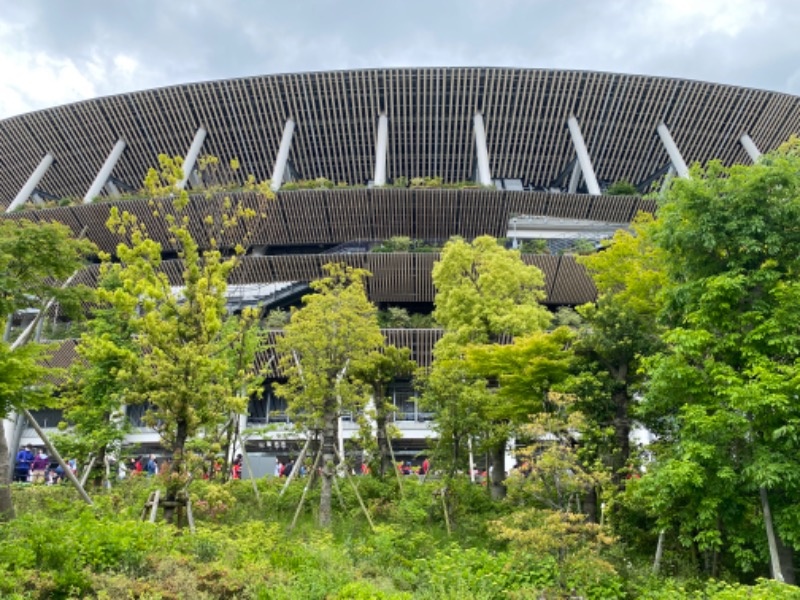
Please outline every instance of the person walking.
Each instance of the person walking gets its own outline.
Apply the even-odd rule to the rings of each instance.
[[[31,466],[31,480],[33,484],[44,482],[49,460],[43,449],[42,448],[34,459]]]
[[[34,455],[29,446],[26,446],[18,452],[16,456],[16,461],[14,475],[14,482],[28,482],[32,463],[34,459]]]
[[[151,454],[147,463],[146,468],[146,472],[148,477],[155,476],[158,472],[158,465],[156,457],[154,454]]]

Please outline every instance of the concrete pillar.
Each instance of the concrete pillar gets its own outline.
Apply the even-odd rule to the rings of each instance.
[[[197,131],[191,144],[183,163],[183,176],[182,180],[176,183],[175,187],[180,190],[184,189],[193,171],[202,146],[207,136],[207,131],[201,126]]]
[[[106,192],[111,196],[115,197],[119,197],[120,193],[118,188],[114,182],[109,179],[105,184]]]
[[[374,175],[374,187],[380,187],[386,185],[386,165],[388,142],[388,119],[385,113],[379,115],[376,149],[376,153]]]
[[[488,152],[483,118],[481,113],[476,112],[474,116],[474,127],[476,147],[477,168],[478,174],[478,181],[481,185],[488,186],[493,185],[489,164]]]
[[[126,146],[124,141],[120,138],[117,142],[101,168],[83,199],[84,204],[91,203],[99,194],[109,178],[114,168]]]
[[[601,193],[587,149],[577,120],[574,115],[570,115],[568,122],[568,126],[576,152],[578,160],[589,194],[594,195],[600,195]]]
[[[667,172],[664,177],[660,190],[660,194],[664,194],[669,186],[671,181],[675,177],[676,173],[674,166],[670,164],[670,166]]]
[[[580,181],[581,173],[580,162],[576,160],[571,175],[568,187],[568,193],[575,194]]]
[[[658,134],[662,142],[679,177],[685,178],[689,178],[689,171],[687,166],[665,123],[662,120],[657,127]]]
[[[22,205],[27,201],[42,178],[54,160],[54,156],[48,152],[43,158],[35,170],[6,210],[6,214],[12,212]]]
[[[283,182],[284,174],[286,170],[295,126],[295,121],[290,117],[285,124],[281,142],[273,171],[270,186],[273,192],[277,192],[280,188]]]
[[[740,142],[751,159],[753,163],[757,163],[762,154],[748,134],[744,133],[740,138]]]

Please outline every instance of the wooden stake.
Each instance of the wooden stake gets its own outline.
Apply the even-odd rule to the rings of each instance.
[[[156,490],[154,493],[150,515],[149,520],[151,523],[155,523],[157,515],[157,513],[160,497],[160,490]]]
[[[449,518],[449,514],[446,499],[446,495],[447,489],[446,487],[441,490],[441,494],[443,509],[448,536],[451,536],[452,532]]]
[[[75,475],[60,455],[52,444],[50,440],[33,416],[28,410],[23,408],[22,412],[28,420],[43,442],[51,456],[55,457],[57,462],[63,469],[65,474],[76,489],[83,500],[90,506],[94,506],[92,501],[81,484],[78,480]]]
[[[81,486],[85,486],[88,479],[90,473],[95,463],[96,459],[95,455],[90,455],[91,457],[89,462],[85,469],[80,481]]]
[[[403,480],[400,471],[397,467],[397,465],[391,441],[391,437],[387,436],[386,440],[390,452],[390,456],[392,461],[393,468],[396,474],[398,480],[399,490],[402,499],[404,495]]]
[[[652,570],[652,574],[657,575],[660,569],[660,566],[663,554],[663,547],[665,535],[665,529],[661,529],[659,533],[656,552]]]
[[[301,511],[306,497],[311,485],[315,479],[315,475],[322,453],[322,446],[321,444],[312,467],[312,471],[304,488],[294,516],[288,530],[290,532],[293,530],[299,517]]]
[[[350,484],[367,519],[373,533],[375,533],[375,527],[371,517],[355,484],[353,481],[348,469],[337,449],[334,445],[334,448],[340,465],[344,467],[345,477]]]
[[[241,449],[244,462],[248,472],[249,477],[252,483],[253,490],[257,500],[258,506],[261,507],[261,498],[251,465],[249,458],[243,439],[241,438],[241,434],[237,434]]]
[[[293,468],[281,490],[279,497],[282,497],[295,477],[301,467],[310,443],[311,439],[312,438],[308,438],[300,454],[294,464]]]
[[[186,504],[187,520],[189,525],[190,531],[192,534],[196,533],[195,523],[194,522],[192,510],[192,506],[190,498],[187,496],[186,500]]]
[[[338,483],[338,478],[334,476],[333,481],[333,485],[337,495],[341,507],[343,511],[346,511],[346,506],[340,487]]]

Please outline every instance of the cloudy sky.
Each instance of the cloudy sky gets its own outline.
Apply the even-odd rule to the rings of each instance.
[[[240,0],[26,0],[14,3],[7,0],[0,11],[0,118],[86,98],[193,81],[285,72],[396,66],[505,66],[581,69],[674,76],[756,87],[800,94],[800,0]]]

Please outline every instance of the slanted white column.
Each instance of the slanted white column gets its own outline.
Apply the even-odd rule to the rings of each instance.
[[[578,160],[589,194],[594,195],[600,195],[601,193],[587,149],[577,120],[574,115],[570,115],[568,122],[568,126],[576,152]]]
[[[657,127],[658,134],[662,142],[679,177],[685,178],[689,178],[689,171],[687,166],[665,123],[662,120]]]
[[[376,153],[374,175],[373,185],[377,187],[386,185],[386,165],[388,142],[388,119],[385,113],[381,113],[379,117],[376,148]]]
[[[568,187],[568,193],[573,194],[577,193],[577,188],[580,180],[581,172],[580,162],[576,160],[571,175]]]
[[[113,169],[121,156],[126,146],[124,141],[120,138],[117,142],[101,168],[83,199],[84,204],[91,203],[99,194],[109,178]]]
[[[27,201],[42,178],[55,159],[52,154],[48,152],[43,158],[35,170],[6,210],[6,214],[12,212]]]
[[[207,131],[201,126],[197,131],[191,144],[183,163],[183,179],[177,183],[175,187],[180,190],[184,189],[193,171],[202,146],[207,136]]]
[[[747,133],[744,133],[740,138],[740,142],[751,159],[755,163],[757,163],[762,154],[753,141]]]
[[[474,127],[476,147],[476,153],[478,173],[478,181],[481,185],[488,186],[493,186],[489,165],[488,151],[486,141],[486,136],[483,118],[481,113],[477,112],[474,116]]]
[[[116,197],[120,196],[119,190],[115,183],[110,179],[105,183],[106,192],[110,195]]]
[[[279,150],[276,159],[272,175],[270,186],[273,192],[277,192],[280,188],[283,182],[284,174],[287,166],[295,124],[294,120],[290,117],[286,121]]]

